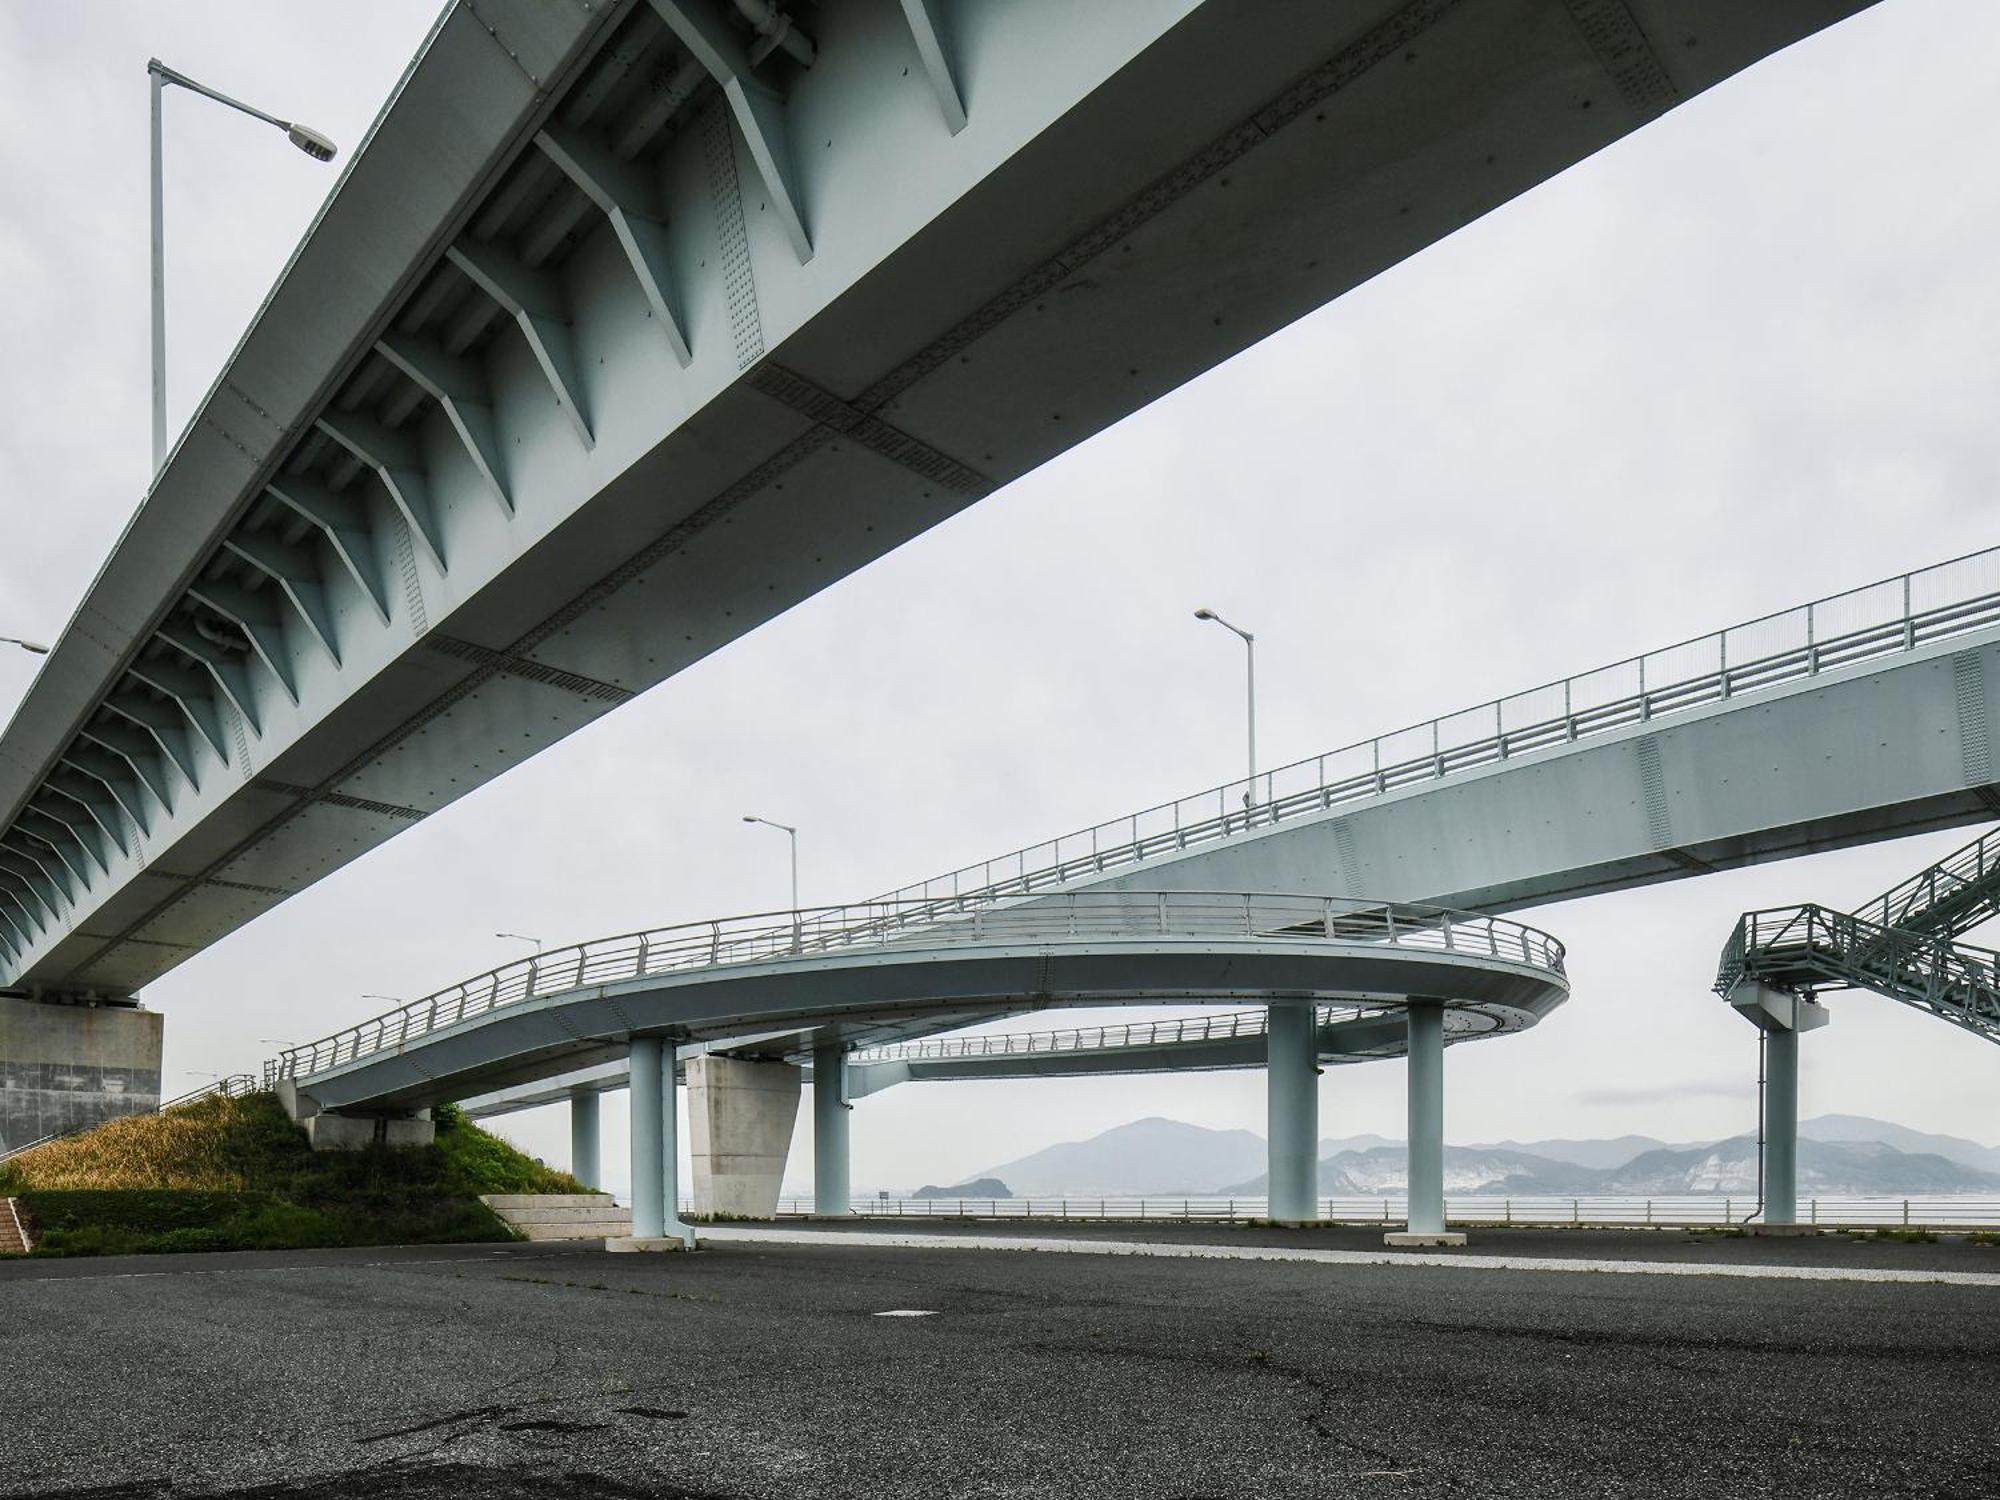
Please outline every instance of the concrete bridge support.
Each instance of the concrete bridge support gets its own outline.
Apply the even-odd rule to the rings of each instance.
[[[814,1209],[816,1217],[841,1217],[851,1213],[850,1164],[850,1116],[852,1107],[847,1098],[847,1046],[838,1041],[816,1045],[813,1062],[814,1122]]]
[[[1283,1001],[1269,1005],[1267,1028],[1267,1196],[1269,1216],[1278,1224],[1314,1223],[1318,1217],[1317,1190],[1318,1136],[1316,1014],[1311,1001]]]
[[[570,1101],[571,1151],[571,1175],[586,1187],[594,1189],[601,1186],[600,1153],[600,1093],[591,1089],[573,1090]]]
[[[163,1016],[131,1005],[70,1005],[0,997],[0,1150],[16,1148],[47,1136],[84,1128],[122,1115],[150,1112],[160,1101]]]
[[[709,1054],[693,1058],[687,1066],[695,1217],[769,1220],[775,1218],[784,1170],[796,1122],[803,1070],[788,1063]]]
[[[1465,1235],[1446,1231],[1443,1182],[1444,1038],[1444,1004],[1412,998],[1406,1006],[1408,1083],[1407,1088],[1407,1152],[1408,1216],[1405,1232],[1385,1234],[1385,1242],[1394,1245],[1464,1244]]]
[[[1826,1024],[1829,1016],[1824,1007],[1801,996],[1746,980],[1731,991],[1728,1002],[1763,1032],[1764,1057],[1762,1177],[1763,1197],[1762,1227],[1777,1231],[1797,1226],[1797,1177],[1799,1034]]]
[[[679,1219],[677,1084],[673,1046],[661,1037],[634,1037],[630,1049],[631,1147],[633,1238],[608,1242],[611,1249],[695,1248],[693,1230]]]

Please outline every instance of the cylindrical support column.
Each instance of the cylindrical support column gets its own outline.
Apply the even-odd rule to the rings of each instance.
[[[571,1149],[571,1175],[585,1187],[595,1190],[601,1185],[600,1162],[600,1094],[594,1090],[577,1089],[571,1093],[570,1103]]]
[[[1267,1011],[1267,1090],[1268,1214],[1273,1221],[1292,1225],[1317,1220],[1318,1111],[1317,1106],[1317,1045],[1314,1005],[1306,1000],[1271,1003]]]
[[[665,1164],[672,1144],[673,1119],[663,1077],[664,1041],[657,1037],[633,1037],[630,1047],[630,1146],[633,1235],[640,1240],[665,1236],[669,1208],[665,1195],[667,1175]]]
[[[846,1046],[838,1041],[816,1044],[813,1059],[814,1129],[814,1212],[819,1217],[844,1216],[851,1212],[850,1175],[850,1106],[846,1099]]]
[[[1407,1119],[1408,1233],[1428,1235],[1445,1232],[1443,1180],[1443,1030],[1444,1008],[1442,1003],[1411,1001],[1407,1004]]]
[[[1774,1027],[1765,1033],[1766,1075],[1764,1110],[1764,1224],[1789,1226],[1797,1222],[1796,1196],[1798,1107],[1798,1031]]]

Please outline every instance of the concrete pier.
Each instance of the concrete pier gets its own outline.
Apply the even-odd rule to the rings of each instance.
[[[1433,1245],[1464,1244],[1465,1235],[1446,1231],[1443,1179],[1444,1114],[1443,1041],[1444,1004],[1412,998],[1406,1006],[1408,1079],[1407,1086],[1407,1139],[1408,1217],[1405,1231],[1384,1236],[1391,1245]]]
[[[1318,1131],[1315,1007],[1310,1001],[1284,1001],[1267,1007],[1267,1117],[1268,1211],[1274,1222],[1303,1225],[1318,1218],[1317,1191]]]
[[[578,1089],[571,1094],[570,1105],[571,1145],[571,1175],[584,1186],[595,1189],[601,1186],[600,1151],[600,1095],[596,1090]]]
[[[162,1015],[130,1004],[62,1004],[0,997],[0,1150],[12,1149],[45,1137],[88,1127],[108,1119],[154,1110],[161,1100]]]
[[[637,1037],[631,1041],[631,1151],[633,1234],[630,1240],[607,1242],[611,1249],[670,1248],[677,1243],[692,1248],[693,1234],[679,1218],[676,1064],[673,1044],[658,1037]]]
[[[787,1063],[710,1054],[693,1058],[688,1064],[693,1213],[699,1218],[774,1219],[800,1100],[802,1070]]]
[[[1802,996],[1746,980],[1730,991],[1729,1003],[1762,1031],[1764,1044],[1763,1137],[1762,1169],[1763,1205],[1759,1228],[1786,1230],[1797,1224],[1797,1161],[1800,1033],[1825,1025],[1830,1017],[1825,1007]]]
[[[813,1063],[814,1123],[814,1207],[817,1217],[845,1216],[851,1212],[850,1168],[850,1106],[846,1097],[846,1045],[836,1041],[815,1046]]]

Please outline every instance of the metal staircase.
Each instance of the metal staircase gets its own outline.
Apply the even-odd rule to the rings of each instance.
[[[1865,989],[1929,1013],[2000,1044],[2000,953],[1954,940],[2000,912],[2000,830],[1994,830],[1876,898],[1852,915],[1814,904],[1745,913],[1723,950],[1714,990],[1725,998],[1745,979],[1807,998],[1827,989]]]
[[[1862,906],[1856,915],[1885,927],[1955,937],[2000,914],[2000,829],[1995,829]]]

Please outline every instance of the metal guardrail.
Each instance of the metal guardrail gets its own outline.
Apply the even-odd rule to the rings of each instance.
[[[855,1216],[964,1220],[1246,1222],[1268,1218],[1267,1201],[1260,1197],[1041,1197],[1004,1199],[857,1198]],[[1739,1195],[1520,1197],[1452,1195],[1446,1199],[1446,1217],[1451,1224],[1568,1227],[1627,1227],[1653,1225],[1734,1226],[1752,1222],[1757,1205],[1754,1194]],[[1801,1201],[1802,1221],[1830,1228],[2000,1229],[2000,1198],[1825,1196]],[[1332,1224],[1401,1224],[1408,1214],[1401,1197],[1349,1197],[1320,1198],[1319,1216]],[[815,1208],[810,1196],[781,1199],[779,1216],[811,1217]]]
[[[1268,1009],[1258,1008],[1117,1025],[937,1038],[856,1048],[849,1055],[850,1064],[868,1064],[901,1061],[936,1061],[1154,1047],[1264,1036],[1268,1027]],[[1365,1004],[1316,1006],[1316,1025],[1322,1028],[1383,1013],[1392,1007]],[[1454,1013],[1445,1016],[1447,1032],[1476,1029]]]
[[[1714,991],[1725,997],[1743,979],[1764,979],[1783,989],[1862,988],[1926,1011],[1993,1041],[2000,1042],[2000,952],[1951,941],[1948,937],[1888,927],[1852,914],[1810,904],[1744,913],[1723,950]]]
[[[1178,799],[891,891],[881,900],[991,899],[1034,892],[1412,786],[1816,676],[1824,671],[1888,657],[2000,623],[2000,546],[1837,594]]]
[[[290,1049],[264,1065],[264,1084],[307,1076],[377,1053],[396,1050],[435,1031],[500,1008],[585,987],[703,968],[827,956],[854,949],[920,942],[926,946],[1062,942],[1119,939],[1217,939],[1250,936],[1273,940],[1445,951],[1518,963],[1559,975],[1564,972],[1564,946],[1549,934],[1509,919],[1406,903],[1389,904],[1346,898],[1202,892],[1078,892],[1054,901],[1019,906],[881,901],[716,919],[598,940],[512,962],[305,1046]]]
[[[246,1073],[227,1076],[201,1088],[162,1102],[152,1112],[158,1114],[217,1094],[233,1097],[257,1091],[265,1086],[256,1078]],[[104,1122],[94,1121],[68,1130],[49,1134],[27,1143],[0,1151],[0,1161],[5,1161],[47,1144],[81,1134]]]

